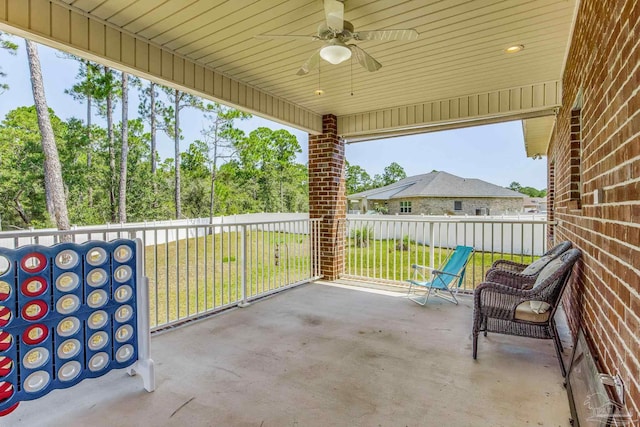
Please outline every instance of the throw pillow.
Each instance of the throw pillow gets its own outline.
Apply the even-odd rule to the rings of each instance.
[[[552,259],[552,257],[547,255],[542,257],[535,261],[524,269],[520,274],[527,275],[535,275],[539,273]]]
[[[534,284],[532,289],[534,289],[541,284],[555,273],[561,268],[564,263],[559,257],[555,259],[547,262],[547,264],[542,270],[539,274]],[[547,303],[542,301],[530,301],[531,310],[538,314],[542,314],[549,310],[551,306]]]
[[[542,314],[546,312],[550,309],[551,305],[547,303],[542,301],[532,301],[528,302],[530,303],[531,310],[537,314]]]

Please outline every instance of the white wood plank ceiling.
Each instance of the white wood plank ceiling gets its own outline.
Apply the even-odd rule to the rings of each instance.
[[[320,73],[313,71],[304,77],[295,74],[309,56],[322,46],[321,41],[257,39],[258,34],[303,34],[312,36],[325,18],[322,0],[52,0],[53,4],[61,5],[181,56],[216,72],[319,115],[328,113],[354,117],[363,113],[512,89],[552,82],[558,86],[568,45],[576,0],[346,0],[344,16],[358,30],[413,28],[421,34],[416,41],[355,41],[384,66],[377,72],[369,72],[361,68],[355,60],[334,65],[321,61]],[[507,46],[522,44],[525,50],[516,54],[504,53]],[[313,92],[319,87],[325,91],[320,97]],[[559,99],[559,90],[553,101],[544,103],[551,106]],[[19,0],[2,0],[11,3]]]

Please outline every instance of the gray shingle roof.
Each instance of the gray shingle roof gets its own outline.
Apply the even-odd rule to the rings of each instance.
[[[381,200],[422,197],[478,197],[501,198],[524,198],[526,195],[477,179],[462,178],[445,172],[439,171],[405,178],[393,184],[375,189],[349,195],[347,199],[359,199],[363,198]]]

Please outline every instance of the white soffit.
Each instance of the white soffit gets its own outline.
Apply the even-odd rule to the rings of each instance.
[[[542,156],[546,155],[556,120],[556,116],[548,116],[544,117],[523,120],[523,131],[525,143],[525,148],[527,157]]]
[[[298,77],[295,72],[323,43],[316,41],[255,39],[258,34],[313,34],[325,18],[321,0],[0,0],[0,30],[11,32],[201,95],[313,133],[321,132],[321,115],[331,113],[339,117],[339,132],[361,139],[391,132],[416,132],[439,127],[460,127],[487,121],[500,121],[550,113],[557,104],[561,75],[576,0],[405,0],[345,0],[345,16],[358,30],[415,28],[421,36],[412,42],[384,41],[355,42],[379,61],[384,67],[372,73],[349,61],[336,65],[322,62],[320,72]],[[515,44],[525,45],[524,51],[508,55],[503,49]],[[325,92],[321,97],[313,93],[320,87]]]

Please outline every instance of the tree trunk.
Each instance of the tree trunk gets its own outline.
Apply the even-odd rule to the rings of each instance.
[[[156,170],[157,159],[156,146],[156,134],[157,128],[156,124],[155,87],[155,83],[150,82],[150,121],[151,153],[151,173],[155,178]],[[155,180],[154,185],[155,187]]]
[[[156,136],[157,129],[156,121],[155,88],[156,84],[150,81],[150,126],[151,148],[151,164],[152,186],[153,195],[152,208],[156,209],[158,205],[157,196],[156,198],[157,192],[156,171],[157,167]]]
[[[280,172],[279,187],[280,203],[279,212],[284,212],[288,211],[285,208],[284,203],[283,188],[282,173],[283,175],[282,169]]]
[[[210,222],[208,223],[213,224],[213,220],[215,213],[215,191],[216,173],[215,166],[214,166],[211,173],[211,179],[210,192],[211,190],[210,199],[210,214],[209,216]]]
[[[44,155],[45,190],[47,202],[47,209],[52,220],[54,220],[58,229],[63,230],[69,230],[70,228],[60,162],[45,95],[39,57],[35,43],[25,39],[31,78],[32,87]]]
[[[216,120],[214,139],[213,150],[213,161],[211,173],[211,183],[210,206],[210,224],[213,224],[213,218],[215,214],[215,184],[217,176],[217,166],[218,144],[218,124]]]
[[[109,153],[109,167],[110,171],[109,184],[110,210],[111,222],[116,222],[117,218],[116,218],[115,183],[116,168],[115,165],[115,146],[114,139],[112,110],[113,98],[112,90],[109,82],[108,84],[106,100],[107,130]],[[105,66],[104,71],[106,76],[109,77],[111,73],[110,68]]]
[[[126,214],[127,173],[128,148],[128,74],[124,72],[122,74],[122,130],[121,134],[122,138],[121,145],[120,176],[118,202],[119,219],[120,223],[126,223],[127,219]]]
[[[215,157],[214,159],[214,163],[212,167],[211,176],[211,184],[210,191],[211,189],[210,200],[210,224],[213,224],[213,220],[215,213],[215,187],[217,175],[217,171]]]
[[[174,138],[175,168],[175,209],[176,219],[180,219],[182,217],[181,206],[181,191],[180,187],[181,183],[180,174],[180,149],[179,145],[180,137],[180,124],[179,120],[180,116],[180,101],[183,93],[175,89],[174,93],[175,97],[175,102],[174,109],[175,107]]]
[[[93,176],[91,169],[92,167],[92,133],[91,129],[92,123],[92,99],[91,95],[87,95],[87,137],[88,141],[87,156],[87,173],[90,177]],[[93,188],[91,184],[91,179],[89,179],[87,191],[88,199],[88,205],[90,208],[93,207]]]
[[[27,227],[30,226],[30,219],[24,210],[24,209],[20,201],[20,197],[23,193],[23,189],[20,189],[14,198],[14,208],[24,223]]]

